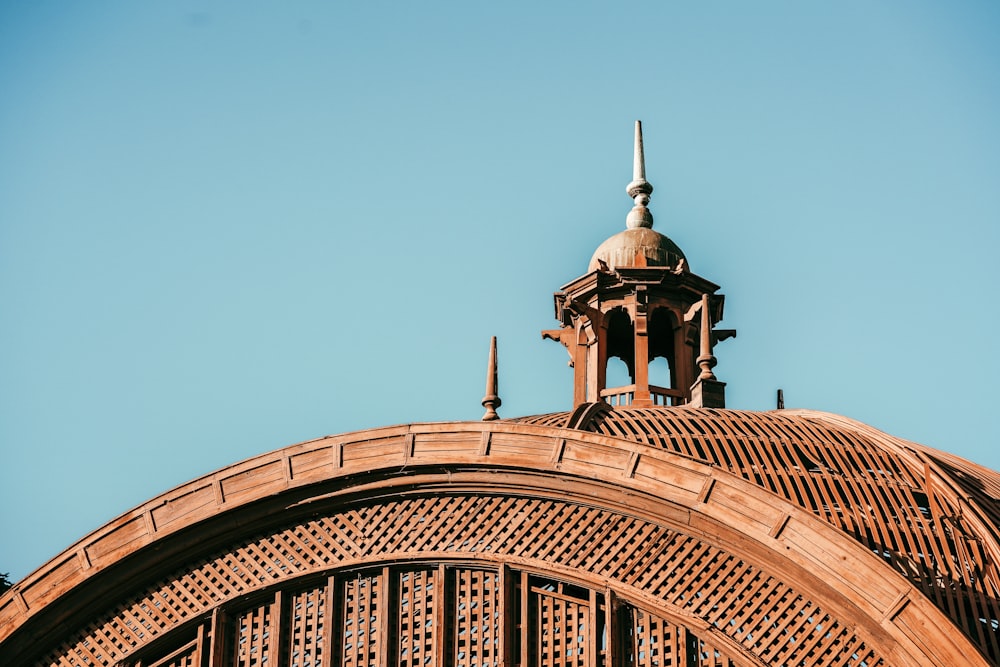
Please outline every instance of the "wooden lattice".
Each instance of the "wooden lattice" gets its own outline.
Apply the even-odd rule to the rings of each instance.
[[[116,643],[138,646],[170,629],[175,619],[191,618],[258,588],[336,566],[394,557],[398,554],[435,556],[466,553],[505,554],[526,562],[590,572],[656,598],[680,616],[701,619],[734,643],[782,664],[810,663],[817,656],[847,665],[879,665],[884,661],[852,627],[834,617],[772,575],[694,537],[640,519],[592,507],[536,498],[436,495],[369,504],[311,520],[258,537],[212,557],[148,589],[94,623],[49,658],[47,663],[68,667],[112,664],[125,654],[107,649]],[[344,620],[340,635],[343,666],[377,664],[381,643],[389,641],[387,619],[400,617],[384,610],[390,599],[385,573],[361,573],[341,579],[337,601]],[[499,646],[497,573],[469,570],[455,577],[455,664],[492,665]],[[588,600],[533,587],[542,664],[584,664],[579,637],[589,635]],[[318,627],[320,600],[313,597],[313,619],[296,618],[277,601],[246,610],[238,615],[230,650],[235,666],[257,665],[278,650],[263,629],[272,617],[290,617],[298,627]],[[431,573],[399,575],[394,596],[405,604],[410,622],[398,629],[397,647],[409,647],[409,656],[432,656],[433,630],[415,628],[414,618],[428,619],[433,602]],[[498,521],[503,517],[529,517],[557,528],[540,534],[527,523]],[[198,588],[202,596],[181,594]],[[299,656],[311,652],[300,643]],[[300,594],[287,600],[308,600]]]
[[[451,560],[478,564],[467,569],[496,573],[501,591],[498,655],[533,655],[539,637],[526,587],[508,580],[518,571],[574,580],[589,590],[587,625],[597,637],[617,618],[600,596],[633,601],[674,626],[696,631],[703,661],[718,653],[742,665],[746,656],[784,664],[887,665],[887,656],[904,656],[903,663],[942,662],[957,654],[978,665],[986,663],[896,563],[820,513],[832,506],[803,481],[829,477],[828,488],[849,495],[857,479],[875,476],[924,483],[910,494],[920,515],[931,515],[922,527],[898,508],[900,538],[924,531],[954,550],[954,573],[969,572],[965,580],[935,578],[949,616],[970,619],[990,608],[995,547],[987,513],[976,508],[995,490],[988,479],[964,502],[960,490],[974,487],[973,469],[955,460],[928,457],[922,478],[897,440],[884,443],[858,429],[825,425],[844,442],[864,436],[887,454],[882,468],[866,459],[849,474],[815,472],[833,467],[821,448],[791,440],[787,450],[802,467],[780,484],[813,503],[807,513],[759,485],[769,474],[763,464],[700,464],[691,453],[676,454],[600,435],[527,424],[493,423],[395,427],[303,444],[258,457],[183,486],[132,511],[84,539],[0,598],[0,659],[12,654],[44,664],[105,666],[147,655],[160,661],[182,644],[180,636],[223,609],[229,621],[247,614],[264,591],[281,595],[256,612],[274,620],[281,640],[241,654],[236,641],[209,628],[210,646],[196,644],[204,659],[253,661],[265,654],[278,663],[341,664],[347,626],[329,622],[365,596],[348,598],[350,577],[370,578],[373,612],[367,616],[377,649],[358,649],[357,662],[400,650],[401,634],[414,631],[383,610],[397,608],[402,582],[380,572],[424,571],[419,562],[439,563],[447,575],[434,568],[431,629],[410,644],[430,647],[430,662],[454,662],[454,611],[440,607],[459,586]],[[680,439],[705,448],[731,439],[719,421],[740,416],[685,408],[692,426]],[[301,616],[292,602],[309,581],[333,576],[336,584],[322,599],[326,608]],[[629,643],[610,635],[584,653],[590,665],[615,656]],[[610,422],[597,410],[573,415],[579,427]],[[995,621],[983,614],[979,639],[988,645],[996,633]],[[524,631],[511,632],[505,619],[518,618]],[[45,645],[25,642],[44,634]],[[111,585],[115,597],[96,594]],[[296,622],[304,638],[292,640]]]
[[[851,536],[916,585],[923,594],[952,619],[994,661],[1000,660],[1000,577],[981,537],[984,528],[995,537],[1000,527],[1000,482],[964,461],[916,445],[900,446],[898,441],[846,419],[819,414],[782,411],[768,413],[685,409],[618,408],[590,410],[587,420],[572,426],[656,446],[719,466],[793,502]],[[974,527],[969,523],[967,498],[975,498],[989,522]],[[524,420],[553,425],[558,416],[550,414]],[[565,425],[574,417],[564,412]]]
[[[690,629],[676,625],[638,608],[628,609],[631,622],[629,628],[629,663],[638,667],[732,667],[736,664],[718,648],[701,639]]]
[[[246,610],[235,619],[235,623],[232,628],[233,633],[230,643],[232,650],[232,664],[236,667],[259,667],[263,665],[273,664],[276,659],[275,652],[272,648],[272,642],[275,635],[272,631],[272,627],[277,624],[272,622],[272,609],[274,602]]]
[[[325,587],[299,591],[290,596],[288,639],[288,651],[287,660],[289,667],[322,667],[325,653],[329,650],[326,640],[326,610],[328,605]]]
[[[157,660],[145,663],[138,667],[200,667],[203,663],[203,641],[199,638],[186,643],[179,648],[169,652]]]
[[[363,667],[378,664],[380,642],[386,640],[382,635],[381,622],[390,620],[387,608],[384,579],[380,576],[364,575],[359,574],[344,581],[341,602],[343,622],[341,635],[343,643],[342,663],[343,667]]]
[[[522,665],[598,667],[611,664],[607,649],[612,637],[624,647],[614,664],[644,667],[730,667],[737,664],[687,630],[622,602],[616,616],[609,615],[604,594],[540,576],[513,572],[505,580],[514,599],[527,592],[526,607],[514,607],[507,618],[494,611],[478,615],[470,610],[495,608],[482,602],[500,603],[501,571],[449,566],[421,570],[403,566],[349,575],[290,593],[279,590],[249,606],[232,606],[230,613],[217,613],[185,634],[195,636],[175,650],[155,645],[124,663],[124,667],[199,667],[207,663],[214,636],[225,637],[224,644],[214,644],[222,659],[210,661],[214,667],[241,667],[245,665],[323,665],[321,646],[333,636],[349,637],[357,622],[358,605],[344,597],[343,607],[336,604],[346,590],[385,590],[396,602],[384,611],[399,623],[400,631],[391,647],[375,635],[360,644],[375,648],[353,664],[371,665],[458,665],[489,667],[500,665],[503,636],[511,634],[511,646],[526,642],[526,652],[513,651],[507,664]],[[429,637],[449,635],[455,638],[450,659],[442,663]],[[409,621],[426,628],[423,650],[411,651],[413,632],[404,638],[403,627]],[[310,603],[321,609],[331,609],[332,624],[316,622],[320,613],[310,611]],[[454,594],[448,597],[428,595],[445,580]],[[480,641],[476,632],[487,634]],[[423,607],[427,614],[413,611]]]
[[[468,569],[455,571],[453,664],[457,667],[485,667],[499,664],[501,623],[499,607],[500,599],[499,576],[497,572]]]
[[[433,571],[402,571],[396,575],[398,606],[398,667],[416,667],[427,664],[434,664],[437,658],[435,649],[436,625],[434,615],[434,605],[439,592],[435,584],[436,576]]]
[[[640,667],[660,667],[675,662],[685,665],[690,648],[687,641],[687,637],[682,628],[677,628],[664,620],[636,608],[633,613],[631,652],[634,664]]]
[[[415,570],[404,566],[348,576],[289,594],[279,591],[249,607],[235,608],[228,614],[215,614],[210,621],[197,625],[195,638],[176,649],[155,649],[126,663],[126,667],[198,667],[209,653],[205,650],[214,635],[225,636],[227,644],[215,647],[225,655],[216,667],[241,667],[245,665],[322,665],[323,645],[330,635],[348,638],[357,626],[358,604],[346,597],[341,608],[334,602],[347,590],[384,590],[390,581],[395,602],[385,611],[398,622],[397,645],[383,647],[376,634],[360,644],[375,647],[354,664],[381,665],[386,658],[393,665],[442,665],[434,650],[433,636],[454,636],[449,666],[488,667],[501,664],[500,647],[505,633],[530,644],[528,651],[511,653],[511,666],[525,664],[552,666],[596,667],[609,664],[607,649],[611,634],[624,648],[616,664],[644,667],[732,667],[736,663],[688,629],[624,603],[615,616],[609,616],[604,594],[536,575],[509,576],[506,582],[515,598],[527,591],[528,604],[505,618],[498,613],[501,576],[500,571],[458,567]],[[454,594],[449,598],[434,597],[435,581],[439,588],[444,580]],[[333,626],[320,621],[327,607],[333,610]]]
[[[534,601],[537,630],[537,664],[558,667],[586,667],[588,647],[596,641],[590,622],[589,597],[576,597],[565,590],[565,585],[558,582],[539,582],[529,590]]]

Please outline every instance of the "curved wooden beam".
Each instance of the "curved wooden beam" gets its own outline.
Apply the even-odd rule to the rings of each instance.
[[[306,442],[252,458],[180,486],[137,507],[82,539],[0,597],[0,641],[35,635],[45,630],[32,619],[53,623],[59,620],[53,603],[105,580],[115,582],[116,573],[137,558],[154,559],[203,525],[240,521],[227,529],[234,535],[274,515],[276,507],[294,508],[346,498],[454,491],[467,485],[469,492],[556,495],[568,500],[612,508],[677,530],[735,555],[783,581],[836,616],[855,624],[862,636],[895,665],[949,664],[959,654],[971,665],[988,664],[961,632],[907,581],[852,539],[804,510],[728,472],[668,452],[614,438],[549,427],[500,422],[414,424],[374,429]],[[379,481],[365,478],[378,472]]]

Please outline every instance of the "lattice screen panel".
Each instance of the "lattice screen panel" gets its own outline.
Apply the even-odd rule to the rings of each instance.
[[[530,591],[535,622],[535,630],[532,634],[537,638],[536,653],[538,665],[557,667],[586,667],[588,663],[588,647],[598,639],[590,622],[589,596],[585,590],[574,596],[562,582],[533,582]]]
[[[199,642],[195,640],[170,653],[166,656],[153,662],[143,663],[142,667],[201,667],[203,663],[203,655],[202,648]]]
[[[396,615],[398,619],[398,643],[399,667],[413,667],[436,664],[435,641],[434,604],[440,593],[437,589],[435,572],[431,571],[403,571],[396,574],[398,607]]]
[[[341,656],[341,664],[345,667],[374,667],[378,665],[379,655],[379,642],[384,640],[380,634],[380,617],[391,612],[383,609],[386,604],[385,582],[380,575],[365,576],[360,574],[344,581],[341,596],[342,632],[343,650]]]
[[[149,667],[201,667],[200,656],[194,651],[189,653],[181,656],[177,656],[164,662],[159,662]]]
[[[288,651],[287,658],[289,667],[322,667],[325,653],[329,650],[326,641],[327,620],[326,616],[327,600],[327,589],[325,586],[295,593],[290,596],[289,627],[286,632],[288,639]]]
[[[116,609],[94,615],[94,621],[42,663],[70,667],[110,665],[125,658],[128,647],[146,644],[182,622],[210,612],[215,607],[298,576],[319,575],[345,565],[384,560],[483,554],[516,558],[584,572],[640,590],[697,617],[752,653],[759,653],[780,664],[880,665],[883,661],[849,623],[843,623],[766,572],[697,539],[638,518],[603,509],[547,499],[480,495],[436,496],[403,498],[344,510],[330,516],[320,516],[246,541],[205,559],[128,599]],[[403,590],[413,608],[425,615],[439,596],[430,586],[432,574],[413,575],[407,581],[388,581],[383,573],[371,571],[339,578],[333,602],[344,619],[337,655],[344,666],[376,664],[380,642],[400,647],[404,632],[382,612]],[[264,604],[243,614],[233,655],[240,665],[258,665],[263,656],[294,650],[291,643],[277,650],[261,629],[274,612],[306,634],[316,633],[323,624],[318,597],[305,617],[290,610],[288,594],[280,605]],[[498,631],[490,619],[497,608],[495,575],[469,575],[469,580],[456,579],[452,584],[479,600],[479,606],[467,608],[470,637],[490,638],[477,655],[468,652],[468,664],[491,664]],[[578,664],[571,631],[582,602],[550,611],[552,646],[562,664]],[[405,630],[412,655],[428,656],[432,633],[409,625]],[[321,646],[308,656],[301,641],[297,652],[303,665],[316,664]]]
[[[638,667],[733,667],[735,663],[718,648],[700,639],[696,635],[686,628],[672,624],[663,619],[639,609],[633,608],[628,610],[630,618],[628,664]]]
[[[231,664],[235,667],[260,667],[274,663],[272,643],[275,633],[272,627],[272,609],[273,603],[269,602],[245,611],[235,618],[235,623],[230,630]]]
[[[158,645],[151,651],[147,650],[142,658],[137,658],[130,663],[126,663],[127,667],[204,667],[207,663],[210,652],[211,622],[202,622],[191,628],[176,632]]]
[[[499,576],[497,572],[473,569],[459,569],[454,571],[454,604],[453,660],[454,667],[491,667],[499,664],[500,633],[501,629],[499,606],[500,599]]]

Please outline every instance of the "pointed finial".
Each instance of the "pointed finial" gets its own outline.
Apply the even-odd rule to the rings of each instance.
[[[700,347],[700,355],[697,357],[696,362],[700,368],[699,380],[717,380],[712,370],[717,362],[716,358],[713,354],[712,345],[712,326],[710,310],[710,298],[707,293],[702,295],[701,308]]]
[[[486,412],[482,418],[483,421],[488,421],[497,420],[499,417],[496,411],[501,405],[501,400],[498,394],[497,349],[496,336],[492,336],[491,340],[486,385],[486,395],[482,400],[482,405],[486,408]]]
[[[653,187],[645,178],[645,168],[641,121],[637,120],[635,124],[633,179],[626,187],[627,194],[634,199],[635,205],[628,215],[626,221],[627,228],[632,229],[642,227],[648,228],[653,226],[653,216],[647,207]]]

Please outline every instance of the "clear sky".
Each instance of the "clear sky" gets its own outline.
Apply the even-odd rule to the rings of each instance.
[[[693,271],[721,285],[727,297],[724,326],[740,332],[716,350],[730,408],[771,409],[780,386],[789,405],[844,414],[890,432],[1000,469],[997,395],[1000,267],[1000,3],[990,1],[682,2],[80,2],[41,0],[0,4],[0,570],[18,580],[94,528],[175,485],[255,454],[323,435],[400,422],[479,419],[490,334],[499,338],[502,417],[570,409],[571,377],[564,350],[538,333],[554,326],[551,293],[583,272],[596,245],[625,226],[634,119],[642,119],[655,225],[683,248]]]

